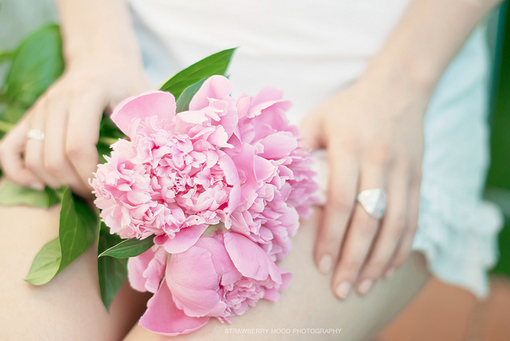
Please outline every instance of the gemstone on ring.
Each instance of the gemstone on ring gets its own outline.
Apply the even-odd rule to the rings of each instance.
[[[366,212],[376,219],[380,219],[384,215],[386,207],[387,200],[386,199],[386,194],[383,189],[377,188],[379,189],[368,189],[361,192],[359,194],[357,197],[357,201],[359,202]]]
[[[27,136],[26,134],[27,139],[37,140],[41,141],[44,140],[45,136],[43,131],[38,129],[29,129],[31,130],[27,131]]]

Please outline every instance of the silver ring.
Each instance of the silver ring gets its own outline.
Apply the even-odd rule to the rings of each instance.
[[[44,140],[45,136],[44,132],[42,130],[36,129],[31,129],[29,130],[28,130],[26,135],[27,139],[37,140],[41,141]]]
[[[386,198],[386,194],[383,189],[378,188],[376,189],[368,189],[361,192],[357,195],[357,200],[368,214],[372,216],[373,218],[378,219],[382,218],[385,212],[387,202]]]

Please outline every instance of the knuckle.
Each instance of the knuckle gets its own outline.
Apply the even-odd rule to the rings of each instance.
[[[378,259],[373,259],[366,265],[366,269],[365,271],[367,274],[376,275],[380,273],[385,266],[386,264],[380,260]]]
[[[71,160],[75,160],[79,159],[85,155],[86,150],[84,146],[74,142],[73,142],[66,144],[66,154]]]
[[[376,166],[381,168],[385,167],[390,164],[393,159],[393,151],[390,145],[385,141],[380,141],[372,143],[368,148],[367,153],[367,161]]]
[[[64,161],[58,158],[51,158],[46,160],[45,164],[45,168],[48,173],[52,175],[59,176],[63,174],[64,165]]]
[[[335,146],[330,152],[336,154],[340,157],[344,157],[346,155],[357,155],[359,150],[360,143],[359,139],[356,135],[352,134],[343,134],[345,135],[333,137],[331,144]],[[332,136],[335,136],[333,132]]]
[[[357,273],[361,266],[361,262],[357,260],[348,260],[341,264],[341,270],[348,274],[350,274],[352,275]]]
[[[397,172],[401,174],[410,174],[412,170],[412,163],[409,157],[405,156],[401,156],[395,161],[395,165],[394,167]]]

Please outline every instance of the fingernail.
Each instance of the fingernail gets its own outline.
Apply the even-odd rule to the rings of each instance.
[[[43,184],[39,183],[33,183],[29,186],[33,189],[41,191],[44,190],[45,186]]]
[[[319,262],[319,267],[320,271],[326,274],[327,273],[330,271],[332,264],[332,260],[331,256],[327,255],[323,255]]]
[[[395,272],[395,268],[390,268],[390,269],[386,271],[385,276],[386,279],[388,279],[392,277]]]
[[[364,279],[358,287],[358,292],[363,295],[364,295],[372,288],[373,282],[371,279]]]
[[[351,289],[351,283],[347,281],[343,281],[345,282],[341,282],[336,288],[336,293],[338,297],[342,299],[346,299]]]

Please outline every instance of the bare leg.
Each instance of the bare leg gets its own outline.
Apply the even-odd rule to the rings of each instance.
[[[71,340],[76,341],[121,340],[138,318],[144,309],[146,297],[132,291],[128,286],[124,287],[114,301],[108,314],[101,301],[97,281],[97,258],[92,247],[48,284],[38,287],[24,282],[34,256],[46,242],[56,237],[58,232],[59,207],[44,210],[27,207],[8,207],[0,206],[0,268],[2,272],[0,284],[0,340]]]
[[[292,252],[279,266],[292,272],[293,276],[292,282],[282,294],[278,303],[259,301],[256,307],[250,309],[244,316],[232,318],[232,325],[221,324],[213,318],[203,329],[191,334],[178,337],[166,338],[153,333],[137,325],[126,338],[125,341],[180,340],[338,340],[344,341],[353,340],[368,340],[387,324],[411,299],[429,278],[423,254],[415,252],[407,263],[388,280],[381,280],[367,296],[363,297],[352,295],[344,302],[337,300],[333,295],[330,288],[330,277],[319,273],[312,261],[312,251],[317,215],[303,223],[298,234],[294,239]],[[341,329],[341,334],[312,334],[311,330],[303,330],[303,328]],[[234,332],[249,328],[259,329],[256,334],[242,334]],[[279,333],[271,328],[280,329]],[[281,334],[290,331],[290,334]]]

